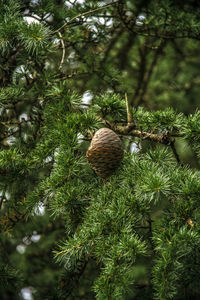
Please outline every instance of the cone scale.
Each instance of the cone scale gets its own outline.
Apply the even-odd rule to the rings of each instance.
[[[106,128],[102,128],[96,132],[93,138],[86,154],[86,157],[89,163],[98,175],[104,179],[107,179],[116,170],[123,158],[123,149],[122,144],[120,139],[116,133],[110,129]]]

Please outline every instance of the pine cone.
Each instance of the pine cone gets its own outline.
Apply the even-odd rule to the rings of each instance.
[[[88,161],[97,174],[104,179],[108,178],[115,170],[119,165],[121,161],[123,158],[123,150],[121,141],[117,134],[113,131],[107,128],[102,128],[96,132],[92,140],[89,148],[88,149],[86,156]]]

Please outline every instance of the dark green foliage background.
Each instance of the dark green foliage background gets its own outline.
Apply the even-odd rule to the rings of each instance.
[[[0,0],[0,202],[0,299],[23,299],[22,288],[28,288],[34,299],[136,299],[183,300],[200,298],[199,284],[200,242],[200,160],[200,123],[199,100],[200,86],[199,63],[200,11],[198,1],[131,1],[127,0],[109,1],[78,1],[48,0],[28,1]],[[85,155],[93,133],[103,127],[112,128],[121,138],[124,149],[124,158],[122,164],[106,183],[99,178],[86,161]],[[126,96],[129,100],[134,127],[126,131],[127,119]],[[83,95],[90,95],[89,103],[83,103]],[[131,153],[131,146],[134,141],[137,151]],[[34,241],[35,234],[40,236],[39,241]],[[19,245],[26,251],[20,254]],[[38,212],[42,206],[44,213]]]

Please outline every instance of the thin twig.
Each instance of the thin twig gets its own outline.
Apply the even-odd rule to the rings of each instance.
[[[97,8],[92,10],[90,10],[84,13],[81,13],[77,15],[67,22],[63,24],[60,28],[53,32],[54,33],[56,33],[60,31],[73,21],[78,18],[89,15],[94,12],[98,11],[111,6],[117,4],[119,1],[120,0],[113,2],[103,6]]]
[[[65,51],[65,46],[62,35],[60,31],[58,31],[58,34],[60,38],[62,49],[62,56],[61,61],[59,67],[59,72],[61,70],[64,62],[66,50]]]
[[[127,110],[127,119],[128,125],[129,127],[133,125],[133,118],[131,113],[131,109],[130,102],[128,98],[127,93],[125,93],[126,108]]]

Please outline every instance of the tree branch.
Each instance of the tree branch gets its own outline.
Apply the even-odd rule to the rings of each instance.
[[[139,91],[138,100],[136,104],[134,105],[139,106],[144,101],[144,97],[147,91],[151,76],[153,72],[160,54],[161,54],[163,49],[166,44],[166,40],[164,40],[160,43],[162,44],[157,48],[152,61],[150,65],[148,70],[145,73],[143,77],[142,87]]]
[[[119,1],[120,0],[113,2],[103,6],[96,8],[97,9],[90,10],[84,13],[81,13],[72,18],[69,22],[64,23],[61,27],[53,32],[54,33],[56,33],[62,30],[63,29],[73,21],[78,18],[85,16],[90,15],[90,14],[103,9],[109,7],[118,3]]]
[[[158,134],[146,132],[140,130],[134,129],[130,130],[128,126],[122,127],[124,126],[116,126],[116,127],[111,124],[111,128],[121,135],[128,135],[138,137],[142,139],[143,140],[149,140],[161,143],[161,144],[170,145],[171,145],[171,141],[169,132],[161,133],[156,133]]]

